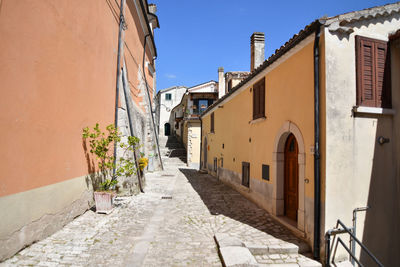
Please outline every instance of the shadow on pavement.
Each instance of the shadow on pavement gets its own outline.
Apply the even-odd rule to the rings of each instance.
[[[216,215],[222,214],[223,215],[259,230],[281,240],[299,245],[301,253],[305,253],[310,250],[309,246],[302,240],[293,235],[289,230],[275,220],[265,211],[233,189],[208,174],[202,174],[194,169],[186,169],[180,168],[179,170],[184,174],[193,188],[199,195],[211,214]]]
[[[174,136],[168,136],[167,143],[166,141],[165,147],[170,151],[168,157],[171,158],[179,158],[182,162],[186,163],[186,151],[185,149],[178,139]]]

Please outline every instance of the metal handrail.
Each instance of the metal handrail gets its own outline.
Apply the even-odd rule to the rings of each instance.
[[[353,233],[351,228],[346,227],[344,223],[337,219],[337,223],[335,228],[327,231],[325,236],[326,248],[325,266],[330,266],[331,248],[331,241],[330,237],[333,235],[334,236],[345,233],[349,234],[353,241],[357,242],[360,246],[375,262],[378,266],[383,267],[385,266],[370,252],[366,246],[362,244],[360,240],[359,241]],[[359,266],[363,266],[356,258],[353,252],[346,246],[342,240],[338,237],[338,241],[346,250],[349,254],[351,258],[355,260]],[[336,244],[334,256],[336,255],[337,242]],[[343,228],[338,228],[340,226]]]
[[[350,248],[347,247],[344,243],[340,237],[338,237],[338,242],[336,243],[336,248],[337,246],[339,242],[343,247],[349,254],[354,261],[357,262],[358,265],[362,267],[364,266],[360,263],[360,262],[351,251]],[[336,249],[335,247],[335,252],[336,254]]]

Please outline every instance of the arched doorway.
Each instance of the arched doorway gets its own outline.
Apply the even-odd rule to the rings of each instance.
[[[288,218],[292,217],[296,222],[298,230],[305,231],[305,180],[306,159],[305,146],[303,135],[298,126],[294,123],[290,121],[287,121],[282,124],[275,137],[273,156],[273,165],[272,180],[276,182],[273,183],[273,196],[272,213],[277,216],[284,216]],[[292,168],[293,173],[297,173],[297,177],[293,178],[298,181],[291,181],[292,185],[297,185],[297,210],[295,216],[289,211],[285,210],[285,202],[290,202],[289,197],[286,197],[285,190],[285,169],[287,168]],[[286,161],[289,166],[289,158],[287,160],[285,154],[292,159],[290,160],[293,167],[286,167]],[[293,205],[292,210],[295,209],[296,205]],[[291,147],[292,140],[293,142],[292,149]],[[296,151],[289,151],[293,149]]]
[[[170,136],[170,128],[171,128],[169,123],[165,123],[164,126],[164,132],[165,136]]]
[[[284,156],[284,215],[290,219],[297,221],[298,201],[298,183],[299,177],[298,151],[298,145],[295,136],[291,133],[287,138],[285,145]]]

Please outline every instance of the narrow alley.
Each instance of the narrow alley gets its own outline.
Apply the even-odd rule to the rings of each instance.
[[[8,260],[0,264],[2,266],[170,266],[222,266],[214,236],[218,233],[228,233],[246,243],[262,245],[283,245],[287,242],[297,245],[301,253],[306,253],[310,250],[307,245],[273,220],[267,213],[229,187],[207,174],[202,174],[195,170],[185,167],[185,151],[174,138],[162,140],[165,168],[163,172],[147,173],[145,193],[132,197],[119,197],[113,212],[109,215],[97,214],[91,210],[78,217],[55,234],[24,249]],[[296,266],[319,266],[305,257],[296,253],[286,254],[282,252],[269,255],[255,255],[259,264],[278,263],[292,263]]]

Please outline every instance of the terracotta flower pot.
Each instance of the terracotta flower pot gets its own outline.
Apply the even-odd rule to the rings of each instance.
[[[99,213],[103,213],[107,214],[111,212],[113,208],[113,203],[114,193],[108,192],[94,192],[95,203],[96,207],[96,212]]]

